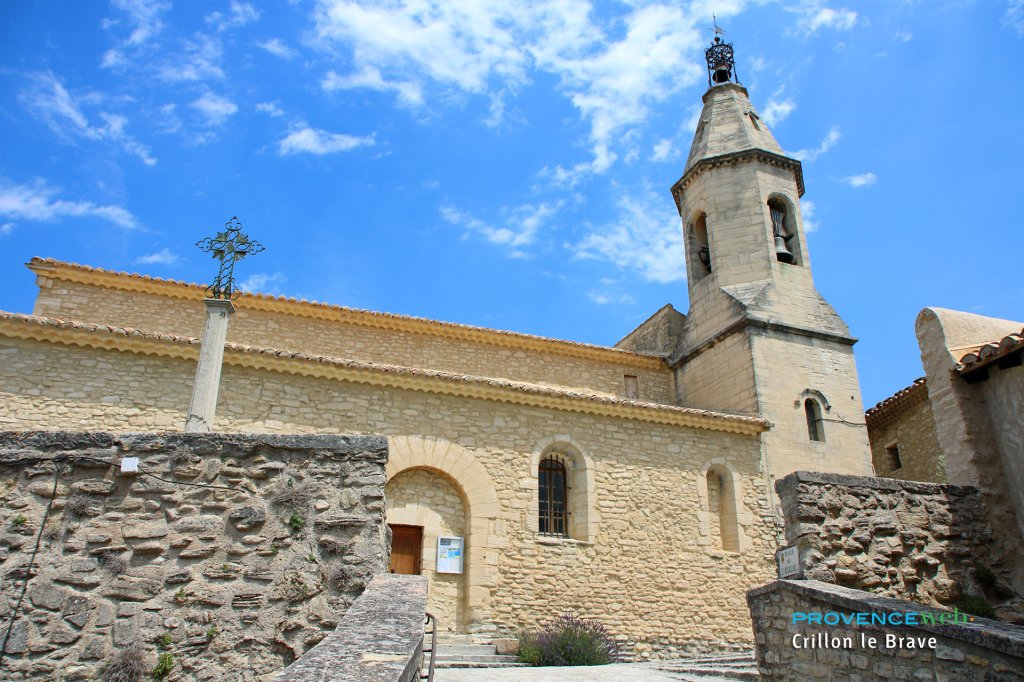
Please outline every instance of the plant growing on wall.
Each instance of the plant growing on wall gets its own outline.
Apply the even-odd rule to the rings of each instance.
[[[144,661],[144,653],[142,645],[138,642],[130,642],[116,652],[104,672],[104,679],[108,682],[137,682],[142,679],[146,669]]]
[[[174,666],[174,658],[172,653],[164,653],[159,655],[157,664],[152,672],[153,677],[159,678],[163,678],[170,674]]]

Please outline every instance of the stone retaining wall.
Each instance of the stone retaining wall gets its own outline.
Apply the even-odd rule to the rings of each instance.
[[[878,680],[918,680],[924,682],[950,680],[987,680],[995,682],[1024,679],[1024,628],[921,606],[813,580],[793,581],[776,581],[746,593],[753,620],[758,668],[764,680],[859,680],[863,682]],[[921,624],[911,627],[845,624],[843,617],[853,620],[858,613],[885,615],[892,620],[907,621],[914,612]],[[801,614],[794,619],[794,613],[830,615],[841,620],[839,625],[804,624]],[[928,625],[923,614],[933,614],[938,624],[942,618],[966,622]]]
[[[382,574],[372,579],[361,596],[349,608],[336,630],[276,677],[273,682],[408,682],[419,679],[421,656],[423,651],[427,588],[427,579],[422,576]]]
[[[92,680],[118,669],[138,668],[147,676],[161,664],[170,670],[166,679],[225,680],[263,680],[301,655],[330,632],[373,574],[385,572],[389,542],[383,500],[387,443],[383,437],[195,434],[126,434],[55,432],[2,432],[0,442],[0,636],[5,635],[28,575],[27,593],[16,615],[0,668],[2,679]],[[139,457],[141,474],[122,473],[120,463],[127,457]],[[31,572],[28,564],[38,537],[39,547]]]
[[[1020,618],[1020,604],[1009,588],[1009,568],[992,539],[980,493],[977,488],[832,474],[797,472],[775,482],[785,518],[787,544],[798,546],[803,577],[932,605],[954,605],[967,596],[982,597],[998,606],[996,614],[1005,619]]]

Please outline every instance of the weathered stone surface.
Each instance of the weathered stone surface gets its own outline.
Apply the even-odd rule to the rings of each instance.
[[[127,519],[122,532],[123,537],[127,539],[147,539],[162,538],[168,535],[169,529],[166,523],[162,521],[153,521],[145,522],[135,519]]]
[[[161,591],[161,583],[155,580],[125,575],[120,575],[107,587],[100,592],[107,598],[130,601],[145,601],[154,597]]]
[[[63,603],[67,593],[62,589],[53,585],[41,584],[34,584],[29,593],[30,600],[33,605],[42,608],[50,610],[59,610]]]

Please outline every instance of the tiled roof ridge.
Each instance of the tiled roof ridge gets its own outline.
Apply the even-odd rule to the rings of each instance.
[[[865,417],[867,421],[877,422],[887,415],[894,414],[916,403],[927,396],[927,383],[925,377],[916,378],[910,386],[901,389],[889,397],[884,399],[865,412]]]
[[[956,366],[956,370],[960,373],[966,373],[990,364],[1016,352],[1024,350],[1024,328],[1020,331],[1009,334],[996,341],[987,343],[972,351],[962,356]]]
[[[567,398],[598,404],[627,406],[647,410],[655,410],[752,426],[767,426],[764,418],[739,415],[694,408],[675,406],[537,385],[503,379],[457,374],[448,372],[350,360],[329,356],[321,356],[270,348],[262,348],[226,342],[224,349],[252,356],[269,357],[316,363],[321,365],[386,374],[434,378],[453,383],[474,384],[534,395]],[[76,330],[91,333],[144,339],[188,345],[199,344],[199,339],[144,331],[132,328],[123,328],[71,320],[0,311],[0,321],[6,320],[62,329]]]
[[[626,358],[663,361],[660,356],[606,346],[513,331],[439,320],[429,318],[348,307],[324,302],[256,292],[240,292],[241,298],[306,306],[377,318],[427,325],[445,329],[475,332],[515,339],[561,345],[586,350],[614,353]],[[185,287],[200,290],[207,289],[202,284],[102,268],[45,257],[33,257],[28,265],[47,265],[106,275],[136,279],[141,281]]]

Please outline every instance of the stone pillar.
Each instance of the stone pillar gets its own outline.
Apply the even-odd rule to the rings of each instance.
[[[185,428],[186,433],[198,433],[209,432],[213,423],[218,395],[229,316],[235,311],[231,300],[221,299],[206,299],[207,316],[202,339],[192,396]]]

